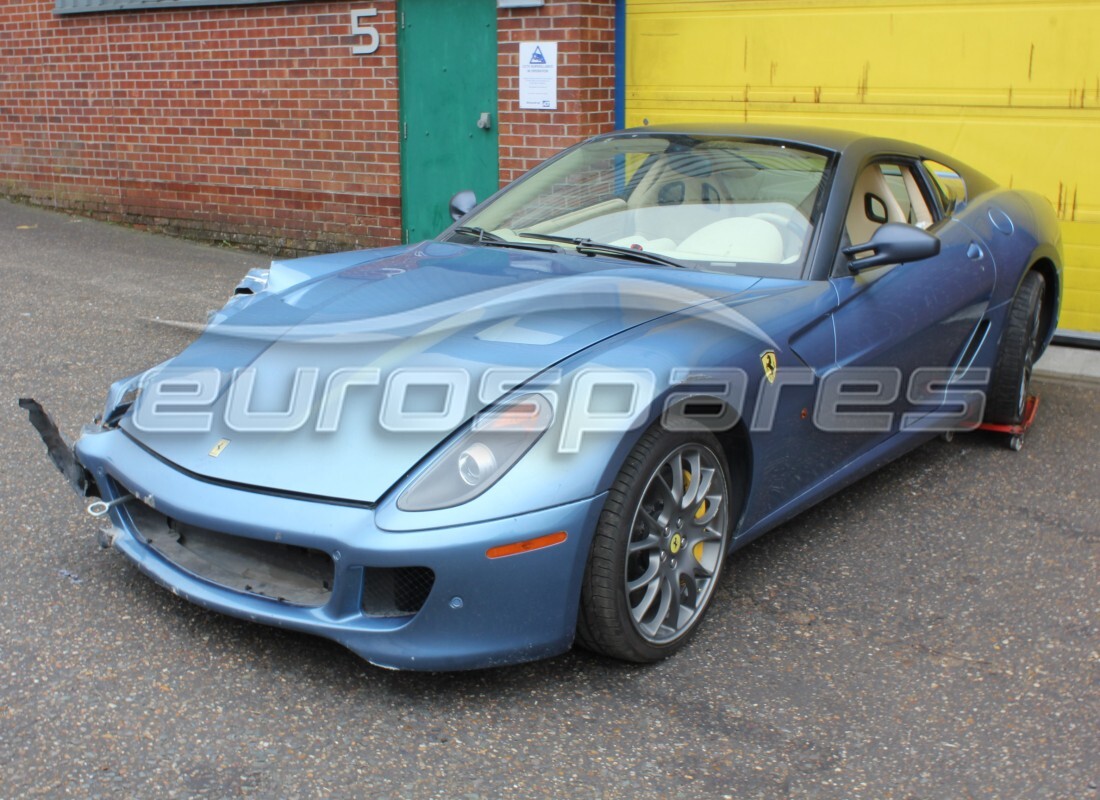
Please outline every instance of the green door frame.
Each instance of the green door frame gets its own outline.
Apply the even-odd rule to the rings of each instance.
[[[458,191],[472,189],[481,200],[499,187],[499,160],[497,130],[497,6],[494,0],[398,0],[398,58],[401,146],[402,241],[417,241],[435,236],[450,223],[449,198]]]

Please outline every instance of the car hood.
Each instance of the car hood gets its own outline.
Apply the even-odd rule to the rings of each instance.
[[[747,291],[758,278],[710,274],[565,254],[433,242],[351,259],[345,254],[301,260],[315,274],[279,292],[273,286],[217,318],[185,352],[145,376],[142,393],[120,425],[129,436],[171,463],[204,478],[310,496],[372,504],[463,423],[512,388],[597,342],[662,316]]]

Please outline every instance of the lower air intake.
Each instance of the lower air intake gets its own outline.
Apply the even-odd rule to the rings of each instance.
[[[426,601],[434,584],[435,576],[431,569],[424,567],[403,567],[399,568],[365,568],[364,573],[363,611],[367,616],[378,617],[397,617],[414,615],[419,611]]]
[[[245,538],[186,524],[170,518],[137,500],[130,500],[124,505],[139,536],[162,557],[192,575],[232,590],[256,595],[295,605],[319,607],[327,603],[332,593],[334,565],[330,557],[322,551],[272,542]]]

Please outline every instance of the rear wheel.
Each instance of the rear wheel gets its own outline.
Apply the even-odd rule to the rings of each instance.
[[[581,646],[610,656],[634,662],[654,662],[670,655],[682,646],[696,629],[711,601],[723,565],[735,500],[722,451],[716,438],[707,432],[677,433],[655,428],[646,433],[630,455],[610,491],[595,534],[583,582],[577,638]]]
[[[1019,424],[1024,418],[1034,360],[1040,346],[1042,303],[1046,281],[1040,273],[1032,271],[1025,276],[1010,307],[991,383],[985,416],[986,421],[998,424]]]

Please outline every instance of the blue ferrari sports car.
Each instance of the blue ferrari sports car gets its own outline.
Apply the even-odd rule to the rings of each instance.
[[[378,666],[424,671],[478,668],[552,656],[574,645],[635,663],[656,661],[678,650],[701,624],[730,552],[928,439],[989,423],[1020,424],[1029,406],[1030,369],[1056,329],[1062,280],[1061,240],[1055,213],[1043,197],[1003,188],[951,157],[913,144],[834,131],[790,128],[672,126],[599,135],[564,151],[479,205],[467,191],[451,199],[456,223],[432,241],[276,262],[248,276],[178,357],[111,386],[103,412],[70,447],[37,401],[22,399],[52,458],[104,525],[100,536],[174,594],[225,614],[329,637]]]

